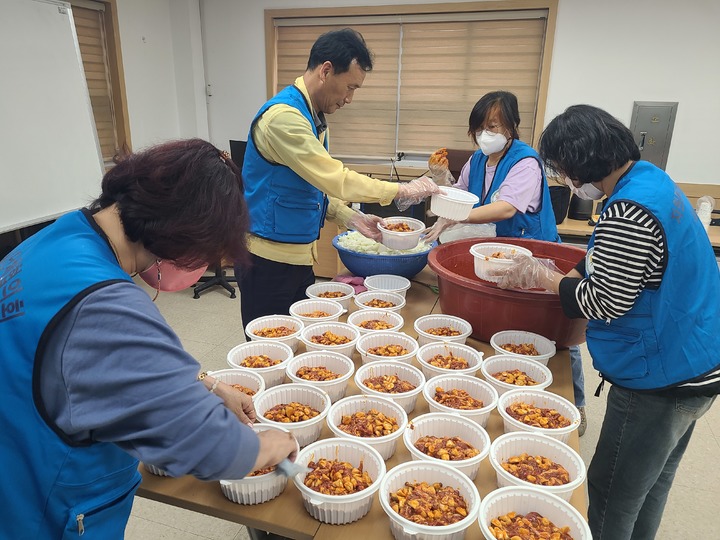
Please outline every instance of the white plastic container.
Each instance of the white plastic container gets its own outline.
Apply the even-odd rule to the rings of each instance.
[[[252,341],[264,342],[269,341],[284,343],[290,347],[293,353],[296,351],[300,334],[304,327],[303,321],[295,317],[284,315],[270,315],[257,318],[249,322],[245,327],[245,331]],[[281,325],[295,330],[291,335],[275,338],[258,336],[253,332],[266,328],[280,327]]]
[[[318,388],[326,392],[332,403],[345,396],[348,383],[354,372],[354,362],[346,356],[338,352],[328,351],[310,351],[296,356],[288,362],[286,368],[286,374],[290,380],[296,383],[309,384]],[[296,373],[300,367],[319,367],[324,366],[329,370],[340,375],[339,378],[326,381],[312,381],[298,377]]]
[[[455,221],[462,221],[467,219],[474,205],[479,204],[479,197],[467,191],[451,187],[443,187],[444,194],[439,193],[432,195],[430,208],[431,212],[438,216]]]
[[[400,312],[406,303],[405,297],[399,294],[391,292],[378,290],[376,291],[367,291],[357,294],[354,298],[354,302],[359,309],[386,310],[384,311]],[[365,303],[373,300],[374,299],[389,302],[395,305],[392,307],[384,308],[365,305]]]
[[[581,486],[586,477],[586,467],[580,455],[566,444],[556,439],[538,433],[522,432],[510,432],[502,435],[495,439],[490,448],[490,462],[496,473],[498,487],[504,487],[513,485],[534,487],[569,501],[575,489]],[[502,467],[502,463],[515,456],[519,456],[524,453],[533,456],[543,456],[562,466],[568,471],[570,480],[568,484],[557,486],[544,486],[531,483],[521,479],[509,473]]]
[[[473,524],[480,510],[481,499],[475,484],[463,473],[446,464],[426,461],[410,461],[398,465],[387,472],[381,484],[378,495],[383,509],[390,519],[390,530],[396,540],[462,540],[465,536],[467,528]],[[440,526],[421,525],[400,516],[390,505],[390,494],[404,487],[405,483],[416,483],[424,481],[430,484],[438,482],[458,490],[467,503],[468,515],[463,519],[450,525]]]
[[[281,427],[291,432],[296,438],[301,448],[319,439],[322,429],[323,421],[327,415],[331,405],[330,398],[325,391],[307,384],[291,383],[271,388],[262,393],[255,402],[258,420],[262,423],[277,427]],[[267,419],[264,415],[266,411],[277,405],[290,403],[297,402],[311,407],[321,412],[317,416],[305,421],[290,423],[282,423]]]
[[[481,365],[481,372],[486,381],[496,389],[499,395],[501,395],[508,391],[515,390],[521,388],[529,388],[537,390],[544,390],[552,384],[553,378],[551,370],[546,366],[533,360],[526,358],[501,354],[486,358]],[[528,386],[520,386],[505,382],[493,377],[494,373],[506,371],[511,371],[516,369],[524,372],[539,384]]]
[[[208,374],[217,380],[230,385],[237,384],[241,385],[255,392],[251,397],[253,402],[260,392],[264,391],[266,387],[264,378],[260,374],[249,368],[235,369],[225,369],[208,372]]]
[[[338,320],[345,310],[339,302],[331,300],[317,299],[307,299],[294,302],[289,309],[290,315],[303,321],[305,325],[309,325],[321,322],[333,322]],[[312,313],[316,311],[328,313],[328,316],[316,317],[310,317],[302,314]]]
[[[399,216],[397,217],[389,217],[383,218],[385,223],[389,225],[402,223],[406,223],[412,230],[407,232],[392,231],[381,224],[377,224],[382,236],[381,243],[390,249],[401,250],[411,249],[416,247],[422,234],[426,227],[422,221],[416,219]]]
[[[329,281],[327,282],[316,283],[306,288],[306,294],[310,299],[331,300],[340,303],[345,310],[349,309],[351,300],[355,294],[355,290],[353,286],[349,284],[339,282]],[[321,294],[328,292],[342,292],[344,296],[335,298],[325,298],[320,296]]]
[[[516,390],[508,391],[499,397],[497,405],[498,411],[503,420],[505,433],[520,431],[539,433],[552,437],[566,443],[571,433],[578,428],[581,420],[579,411],[571,402],[560,396],[544,390],[533,390],[529,388],[523,388]],[[517,420],[508,414],[506,408],[515,402],[522,402],[537,407],[557,410],[561,415],[570,420],[570,425],[562,428],[543,428],[531,426]]]
[[[423,390],[423,395],[428,403],[431,412],[439,412],[455,414],[468,418],[479,424],[484,429],[487,425],[490,414],[497,405],[498,399],[497,391],[486,382],[473,376],[447,374],[434,377],[427,381]],[[465,410],[452,408],[437,402],[434,398],[437,386],[446,391],[456,389],[466,391],[470,396],[483,402],[483,408]]]
[[[421,346],[433,342],[447,342],[465,344],[467,339],[472,334],[472,327],[470,323],[461,318],[453,316],[441,314],[430,314],[418,318],[414,323],[414,328],[418,335],[418,342]],[[456,336],[439,336],[427,332],[427,330],[442,327],[449,327],[461,333]]]
[[[480,279],[496,283],[508,268],[515,264],[512,258],[514,255],[521,254],[532,256],[532,252],[525,248],[511,244],[482,242],[474,245],[470,248],[470,252],[474,259],[474,267],[475,275]],[[490,255],[498,252],[503,254],[508,258],[495,258]]]
[[[448,374],[467,375],[473,376],[479,371],[483,357],[483,353],[470,346],[458,343],[444,342],[432,342],[424,345],[417,351],[417,359],[425,376],[429,379],[438,375]],[[438,354],[445,356],[452,355],[457,357],[461,357],[467,360],[469,367],[464,369],[448,369],[435,366],[430,364],[428,361]]]
[[[360,441],[355,441],[343,438],[332,438],[321,440],[310,445],[301,451],[298,455],[296,463],[306,465],[313,460],[317,460],[322,458],[347,462],[357,467],[362,463],[364,471],[367,471],[373,481],[369,487],[359,492],[346,495],[324,495],[309,488],[303,484],[305,475],[301,474],[294,477],[294,482],[302,497],[305,508],[312,517],[324,523],[337,525],[350,523],[359,520],[369,512],[375,496],[386,473],[386,466],[380,454],[370,446]]]
[[[248,505],[260,504],[273,499],[282,493],[286,487],[288,478],[276,470],[267,474],[235,480],[220,480],[220,484],[221,490],[225,497],[234,502],[239,504]],[[252,429],[257,433],[273,429],[282,431],[288,433],[288,430],[282,428],[270,426],[266,424],[255,424]]]
[[[258,374],[264,379],[266,389],[283,383],[285,372],[286,362],[293,357],[293,352],[290,346],[284,343],[266,340],[246,342],[236,346],[228,352],[227,359],[228,364],[232,368],[243,370],[248,370]],[[249,356],[264,355],[268,356],[272,359],[277,359],[282,360],[277,365],[261,368],[250,368],[240,365],[243,360]]]
[[[354,327],[346,323],[334,322],[328,322],[313,324],[304,328],[301,333],[300,338],[308,351],[330,351],[337,352],[351,358],[357,342],[360,336],[360,332]],[[336,345],[325,345],[313,342],[311,338],[317,335],[321,335],[328,331],[336,335],[347,337],[350,341],[347,343]]]
[[[150,473],[157,476],[168,477],[169,477],[169,474],[164,470],[154,465],[147,463],[143,462],[143,464],[146,470]]]
[[[367,276],[364,280],[364,286],[370,291],[376,291],[378,290],[392,292],[399,294],[404,297],[411,286],[410,280],[401,276],[389,274],[375,274],[377,275]]]
[[[488,433],[475,422],[465,417],[447,413],[428,413],[414,418],[409,424],[403,436],[403,442],[414,459],[448,464],[467,475],[471,480],[475,479],[481,463],[489,454],[491,442]],[[453,461],[446,461],[430,456],[419,450],[415,446],[415,442],[423,436],[448,437],[458,437],[470,444],[479,451],[478,455],[468,459]]]
[[[536,512],[549,520],[557,527],[570,527],[569,534],[575,540],[592,540],[591,532],[587,523],[580,513],[568,502],[556,496],[532,487],[509,486],[501,488],[491,492],[484,498],[480,506],[479,516],[478,520],[481,532],[486,540],[496,540],[488,526],[492,520],[512,512],[524,515],[530,512]]]
[[[347,319],[347,323],[357,328],[361,335],[377,332],[398,332],[404,327],[404,319],[399,313],[385,310],[365,309],[360,309],[350,314]],[[376,319],[392,325],[390,329],[377,329],[379,330],[364,328],[359,325],[363,322]]]
[[[357,386],[362,394],[370,396],[384,397],[393,401],[399,405],[409,414],[414,410],[418,398],[422,391],[426,381],[425,377],[419,369],[411,365],[395,361],[378,361],[364,364],[356,371],[354,379]],[[413,384],[416,388],[408,392],[398,393],[389,393],[381,392],[368,388],[363,382],[365,379],[387,375],[396,375],[401,379]]]
[[[365,364],[370,362],[385,361],[403,362],[409,364],[414,356],[417,354],[419,348],[417,342],[412,338],[403,333],[393,332],[372,332],[374,333],[364,334],[358,339],[356,347],[360,354],[362,363]],[[406,354],[398,356],[385,356],[368,353],[368,351],[373,348],[388,345],[399,345],[408,351]]]
[[[366,443],[378,451],[384,460],[389,459],[395,453],[397,442],[402,435],[408,423],[407,415],[402,407],[388,398],[364,395],[354,395],[342,399],[331,406],[327,416],[327,422],[328,426],[335,436]],[[345,432],[338,428],[344,415],[351,415],[358,412],[366,412],[373,408],[389,417],[395,418],[399,427],[395,432],[379,437],[358,437]]]
[[[498,332],[491,337],[490,343],[494,350],[499,354],[525,358],[533,360],[546,366],[549,361],[556,353],[556,347],[554,342],[538,334],[530,332],[518,330],[507,330]],[[501,347],[505,344],[511,344],[515,345],[526,344],[533,344],[540,355],[523,355],[511,352]]]

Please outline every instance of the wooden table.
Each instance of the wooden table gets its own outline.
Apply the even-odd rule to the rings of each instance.
[[[347,538],[381,540],[392,539],[389,527],[389,519],[380,506],[379,499],[375,497],[369,514],[355,523],[340,526],[323,524],[315,520],[305,511],[300,493],[291,480],[282,495],[262,505],[246,506],[235,504],[224,497],[217,482],[204,482],[189,476],[178,478],[160,477],[147,473],[141,464],[140,470],[144,478],[137,495],[296,539],[310,539],[335,540],[341,535]],[[401,311],[406,323],[403,331],[411,335],[415,335],[412,322],[418,317],[432,312],[439,313],[438,296],[431,287],[436,284],[435,275],[426,268],[416,279],[407,295],[407,306]],[[554,378],[550,390],[572,401],[573,397],[572,382],[568,350],[558,352],[549,362]],[[482,498],[496,487],[496,476],[487,458],[482,463],[475,482]],[[388,471],[394,466],[410,459],[410,455],[400,438],[395,453],[386,463]],[[502,421],[497,411],[493,411],[486,429],[493,439],[503,433]],[[585,516],[587,506],[584,485],[574,491],[571,503]],[[486,358],[494,352],[489,344],[470,339],[468,343],[484,353]],[[421,395],[410,418],[429,412],[428,405]],[[483,539],[476,519],[467,532],[466,540]],[[359,394],[359,390],[351,378],[346,395]],[[577,432],[573,432],[568,444],[578,450]],[[333,435],[325,424],[321,437],[326,438]],[[357,367],[361,365],[357,352],[354,359]]]

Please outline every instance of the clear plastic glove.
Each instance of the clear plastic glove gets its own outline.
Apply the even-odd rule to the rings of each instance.
[[[268,429],[257,434],[260,442],[259,452],[252,470],[256,470],[270,466],[277,465],[286,459],[293,463],[296,459],[299,446],[295,438],[292,434],[273,429]],[[287,472],[295,472],[296,469]]]
[[[395,198],[395,204],[400,211],[406,210],[413,205],[421,202],[430,196],[441,191],[437,184],[429,177],[424,176],[406,183],[400,183],[397,196]]]
[[[556,274],[563,275],[552,260],[548,259],[538,259],[522,254],[518,254],[513,257],[514,264],[504,271],[497,283],[498,287],[505,289],[509,288],[528,289],[545,289],[550,290],[548,286]]]
[[[423,239],[424,243],[430,244],[437,240],[441,233],[450,227],[458,223],[457,221],[451,220],[439,216],[437,220],[433,226],[428,228],[424,231],[425,235]]]
[[[382,238],[382,233],[378,228],[378,224],[384,224],[384,220],[378,216],[365,214],[359,211],[355,211],[355,213],[348,221],[346,225],[348,229],[357,231],[366,237],[378,242],[380,242]]]

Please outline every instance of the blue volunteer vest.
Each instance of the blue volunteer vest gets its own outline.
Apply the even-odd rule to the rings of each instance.
[[[690,381],[717,369],[720,346],[720,273],[706,233],[686,197],[666,173],[649,162],[639,161],[620,179],[607,204],[625,200],[642,206],[657,219],[665,232],[665,271],[660,285],[657,289],[644,288],[631,310],[618,319],[607,321],[589,320],[586,333],[587,344],[595,368],[610,382],[629,389],[644,390],[662,389]],[[593,272],[592,258],[595,233],[589,241],[586,262],[587,276]]]
[[[39,395],[40,383],[39,379],[47,341],[58,321],[87,294],[109,284],[131,280],[118,264],[109,246],[82,211],[66,215],[25,241],[0,262],[0,363],[3,373],[0,382],[1,405],[0,410],[0,460],[4,465],[0,493],[3,518],[0,522],[0,538],[25,539],[77,539],[83,530],[83,539],[122,539],[135,492],[140,481],[136,460],[113,444],[105,443],[76,444],[71,442],[48,418]]]
[[[250,232],[256,236],[278,242],[305,244],[318,240],[327,209],[327,198],[324,193],[306,181],[287,166],[268,161],[258,151],[252,136],[254,126],[262,115],[272,106],[278,104],[285,104],[298,109],[309,122],[315,136],[319,137],[309,104],[299,89],[294,86],[288,86],[263,105],[253,121],[249,132],[242,173],[245,187],[245,195],[250,215]],[[328,137],[325,136],[324,147],[328,150]]]
[[[522,141],[515,139],[497,164],[495,174],[489,190],[483,198],[485,170],[488,159],[479,149],[471,157],[469,176],[469,191],[480,197],[480,201],[475,207],[490,204],[493,200],[493,196],[498,190],[513,166],[523,159],[534,159],[538,161],[542,175],[542,188],[540,206],[536,212],[516,212],[513,217],[496,223],[496,233],[498,237],[509,237],[535,239],[553,242],[560,242],[554,215],[550,202],[550,195],[545,173],[536,151],[531,147]]]

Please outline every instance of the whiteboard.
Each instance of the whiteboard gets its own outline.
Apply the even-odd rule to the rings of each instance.
[[[3,0],[0,18],[0,233],[55,218],[62,214],[86,205],[100,194],[100,183],[104,170],[70,6],[64,2],[49,0]]]

